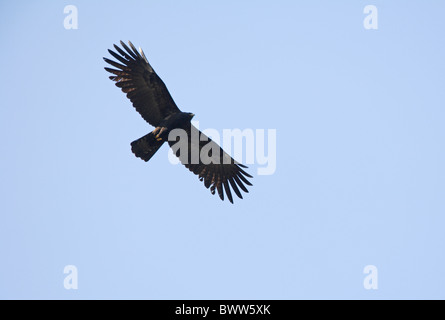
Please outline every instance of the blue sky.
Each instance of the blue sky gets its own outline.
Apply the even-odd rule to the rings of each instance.
[[[1,156],[0,203],[0,298],[55,299],[403,299],[445,299],[444,255],[445,133],[445,49],[443,39],[445,5],[438,1],[344,1],[126,1],[71,1],[1,2],[0,7],[0,60],[2,64],[0,123]],[[171,166],[164,146],[148,164],[138,159],[130,152],[130,142],[152,130],[108,78],[102,58],[118,40],[130,40],[142,49],[182,110],[195,113],[201,129],[277,129],[277,167],[274,175],[258,176],[256,164],[248,167],[254,178],[250,193],[233,205],[210,194],[196,177],[181,166]],[[70,3],[78,8],[78,30],[65,30],[63,8]],[[365,30],[363,8],[370,3],[378,8],[378,30]],[[378,290],[365,290],[363,268],[369,264],[378,267]],[[79,290],[66,290],[63,285],[65,265],[77,266]]]

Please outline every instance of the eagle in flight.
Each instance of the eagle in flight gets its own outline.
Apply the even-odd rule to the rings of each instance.
[[[174,151],[176,143],[182,143],[186,148],[179,147],[175,154],[183,165],[196,175],[213,194],[217,191],[220,199],[224,201],[224,190],[229,201],[233,203],[231,188],[238,197],[242,199],[240,190],[249,193],[245,185],[253,185],[246,179],[253,177],[242,169],[247,167],[237,162],[213,141],[191,124],[194,113],[180,112],[164,83],[151,66],[142,50],[137,50],[131,42],[127,45],[120,40],[121,47],[114,45],[115,51],[107,50],[118,62],[105,58],[103,59],[114,68],[105,67],[105,70],[113,74],[110,78],[126,95],[142,118],[155,128],[152,132],[131,143],[132,152],[138,157],[147,162],[166,141]],[[176,136],[176,140],[170,141],[169,136],[170,132],[177,129],[183,130],[186,134],[186,141],[180,141],[181,136]],[[207,156],[203,159],[202,154]]]

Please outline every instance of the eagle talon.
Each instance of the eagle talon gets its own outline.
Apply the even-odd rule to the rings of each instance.
[[[160,127],[156,127],[158,128],[155,128],[152,132],[153,135],[156,135],[161,128]]]
[[[163,140],[160,137],[162,133],[166,130],[168,129],[165,127],[158,127],[154,129],[152,133],[156,136],[155,137],[158,141]]]

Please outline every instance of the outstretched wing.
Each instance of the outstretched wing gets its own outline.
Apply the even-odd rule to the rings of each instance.
[[[137,50],[131,42],[129,42],[130,48],[121,41],[120,42],[123,49],[114,44],[117,53],[111,50],[108,50],[111,55],[120,62],[116,62],[104,57],[105,61],[116,69],[106,67],[105,70],[113,74],[110,79],[116,82],[116,86],[120,88],[127,96],[131,101],[135,108],[147,122],[154,126],[158,126],[163,119],[172,114],[180,112],[162,80],[156,73],[150,65],[145,55],[141,49]]]
[[[181,138],[178,134],[176,141],[169,141],[170,146],[172,147],[173,151],[183,164],[203,181],[206,188],[210,188],[211,193],[214,194],[216,189],[220,198],[224,201],[224,191],[231,204],[233,200],[231,188],[239,198],[243,199],[240,189],[248,194],[248,191],[245,185],[253,186],[247,179],[253,177],[247,173],[242,169],[247,167],[237,162],[229,155],[217,144],[192,125],[190,123],[185,129],[187,136],[186,143],[181,142]]]

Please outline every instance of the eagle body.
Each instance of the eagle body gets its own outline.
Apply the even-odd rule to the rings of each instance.
[[[164,142],[168,141],[169,134],[172,130],[177,129],[187,130],[191,126],[190,122],[194,115],[194,114],[186,112],[180,112],[168,116],[160,122],[159,126],[154,130],[147,135],[131,143],[132,148],[132,152],[138,157],[147,162],[148,162],[158,149],[162,146]]]
[[[247,186],[253,185],[246,179],[253,177],[243,170],[247,167],[237,162],[213,141],[191,124],[194,114],[180,111],[162,80],[156,73],[149,63],[142,49],[137,50],[131,42],[127,45],[121,41],[121,47],[114,45],[115,51],[107,50],[117,61],[104,58],[104,60],[114,68],[105,67],[105,70],[113,74],[110,78],[126,95],[145,121],[155,127],[153,131],[131,143],[132,152],[138,157],[148,162],[166,141],[172,147],[179,142],[184,148],[175,153],[183,165],[196,175],[213,194],[217,192],[221,200],[224,200],[224,194],[233,203],[232,190],[239,198],[243,198],[240,189],[248,194]],[[173,129],[181,129],[186,134],[185,141],[168,141],[169,135]],[[201,159],[202,152],[207,153],[205,159]],[[194,159],[192,155],[199,155]],[[207,150],[211,150],[210,154]]]
[[[171,130],[176,129],[186,129],[190,124],[190,122],[194,116],[194,114],[192,113],[184,112],[180,112],[168,116],[164,119],[162,121],[158,127],[159,128],[167,128],[162,132],[161,137],[167,137]]]

